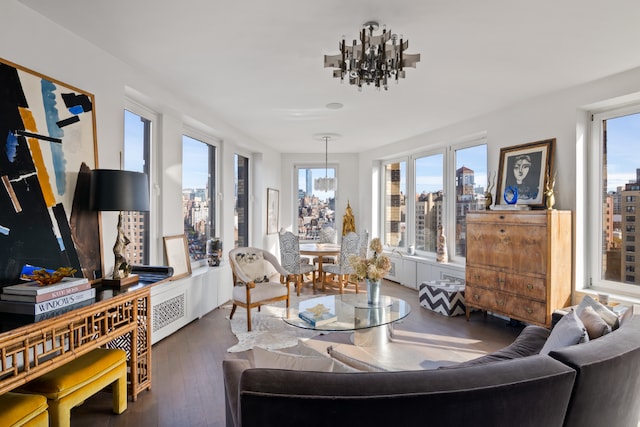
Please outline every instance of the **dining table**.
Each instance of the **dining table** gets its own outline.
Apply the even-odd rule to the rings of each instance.
[[[317,257],[318,263],[318,279],[315,281],[324,287],[323,263],[324,256],[338,256],[340,252],[341,246],[337,244],[327,243],[301,243],[299,246],[301,255],[305,255],[315,257]]]

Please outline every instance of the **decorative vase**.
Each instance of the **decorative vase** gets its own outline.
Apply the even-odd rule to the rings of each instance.
[[[379,303],[380,295],[381,279],[376,280],[366,279],[367,295],[367,301],[369,305],[378,305]]]

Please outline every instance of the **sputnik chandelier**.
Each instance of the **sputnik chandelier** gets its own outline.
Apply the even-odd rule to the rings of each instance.
[[[420,54],[408,54],[404,52],[408,47],[408,40],[404,41],[401,35],[398,43],[398,36],[387,31],[385,25],[381,35],[374,36],[373,32],[378,30],[379,26],[378,22],[370,21],[365,23],[360,34],[360,45],[354,39],[351,46],[346,46],[344,35],[339,45],[340,55],[324,55],[324,67],[333,67],[333,77],[340,78],[342,83],[347,77],[350,84],[358,86],[358,90],[362,90],[363,83],[369,85],[373,84],[378,89],[383,88],[388,90],[388,80],[393,79],[397,83],[399,78],[405,78],[404,67],[415,67],[420,60]]]

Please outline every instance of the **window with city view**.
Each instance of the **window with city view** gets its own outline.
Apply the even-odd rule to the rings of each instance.
[[[124,144],[123,169],[126,170],[145,173],[150,177],[150,153],[152,129],[152,120],[124,109]],[[123,212],[124,232],[130,242],[125,249],[125,254],[130,264],[139,265],[149,265],[149,212],[135,212]]]
[[[414,180],[415,184],[415,205],[414,240],[416,250],[436,253],[437,247],[438,230],[443,224],[443,207],[444,203],[443,190],[444,179],[443,168],[444,155],[440,154],[435,154],[427,156],[421,157],[415,159],[415,176]]]
[[[487,148],[486,144],[482,144],[474,146],[462,148],[455,150],[456,166],[455,189],[455,255],[463,257],[466,257],[466,215],[468,211],[482,210],[485,208],[484,201],[484,194],[485,188],[483,184],[487,183]]]
[[[400,248],[405,247],[406,243],[406,161],[388,163],[384,165],[384,217],[383,221],[384,225],[384,234],[383,236],[385,245]]]
[[[325,227],[330,227],[335,228],[335,203],[336,193],[335,189],[336,177],[336,173],[335,168],[317,168],[297,167],[297,179],[298,197],[296,209],[298,229],[298,234],[301,240],[314,241],[319,239],[319,231]],[[342,230],[336,230],[339,234]]]
[[[235,184],[235,189],[234,232],[234,247],[247,247],[249,244],[249,158],[236,154],[234,156]]]
[[[195,261],[207,258],[206,247],[207,241],[216,235],[215,212],[215,158],[216,150],[214,146],[188,136],[183,135],[182,139],[183,147],[183,154],[182,199],[184,232],[187,238],[190,258]]]
[[[487,147],[484,138],[477,138],[458,146],[425,155],[415,155],[403,160],[391,160],[383,164],[383,235],[385,247],[394,248],[407,248],[411,253],[414,248],[418,254],[435,253],[440,232],[454,239],[448,248],[455,251],[455,256],[466,257],[466,215],[469,211],[484,209],[484,184],[487,180]],[[454,201],[447,202],[444,189],[450,189],[455,195]],[[408,187],[415,197],[406,197]],[[456,172],[445,174],[445,170]]]
[[[637,150],[640,139],[640,114],[638,107],[633,114],[625,114],[630,110],[614,111],[598,115],[594,119],[594,125],[600,127],[598,134],[600,141],[599,154],[601,169],[600,195],[602,208],[601,231],[602,241],[600,255],[601,280],[622,283],[630,285],[640,285],[640,269],[636,259],[640,261],[635,255],[639,248],[636,244],[640,242],[636,233],[637,211],[640,211],[640,156]]]

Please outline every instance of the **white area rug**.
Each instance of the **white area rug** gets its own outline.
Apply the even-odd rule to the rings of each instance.
[[[247,310],[241,307],[237,308],[231,323],[231,329],[238,339],[238,344],[228,348],[227,352],[240,352],[249,350],[256,346],[267,349],[278,349],[295,346],[299,339],[307,339],[321,334],[321,332],[299,328],[286,324],[282,318],[285,313],[285,305],[283,301],[275,304],[262,306],[260,313],[255,307],[251,312],[252,322],[252,331],[247,333]],[[292,295],[290,305],[295,306],[299,300],[297,296]],[[301,296],[300,300],[310,298],[314,296]],[[222,307],[226,309],[231,310],[231,304]]]

